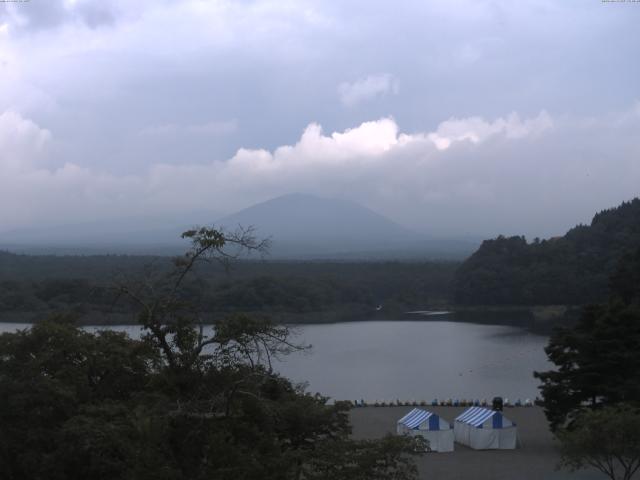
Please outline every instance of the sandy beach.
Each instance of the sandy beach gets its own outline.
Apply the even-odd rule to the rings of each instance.
[[[516,423],[518,427],[519,448],[515,450],[498,450],[477,451],[456,443],[454,453],[434,453],[424,454],[416,457],[421,479],[468,480],[497,480],[510,479],[533,480],[546,479],[597,480],[607,478],[596,471],[585,471],[573,473],[556,470],[559,457],[556,443],[550,431],[542,409],[538,407],[524,408],[507,407],[504,412],[505,416]],[[354,408],[351,413],[351,420],[353,427],[353,437],[361,439],[377,438],[389,433],[395,433],[396,421],[414,407],[368,407]],[[429,407],[422,407],[434,412],[450,422],[466,408],[460,407]]]

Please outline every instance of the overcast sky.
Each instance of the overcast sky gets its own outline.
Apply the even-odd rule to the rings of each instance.
[[[222,215],[281,194],[301,192],[352,199],[417,230],[439,235],[560,234],[576,223],[589,221],[594,212],[640,195],[640,3],[581,0],[304,1],[98,0],[34,0],[0,3],[0,231],[42,224],[64,224],[123,217],[177,215],[201,210]]]

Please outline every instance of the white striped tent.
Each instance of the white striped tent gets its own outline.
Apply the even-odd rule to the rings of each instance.
[[[431,450],[437,452],[449,452],[453,451],[454,436],[450,423],[431,412],[422,409],[414,408],[400,419],[397,421],[397,433],[400,435],[421,436],[428,441]]]
[[[455,441],[461,444],[466,445],[474,449],[516,449],[517,433],[516,424],[504,417],[502,412],[487,409],[480,407],[471,407],[465,411],[455,419],[454,426],[454,431]]]

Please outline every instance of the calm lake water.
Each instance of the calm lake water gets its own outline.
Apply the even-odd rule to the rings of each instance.
[[[435,398],[491,398],[498,394],[513,400],[538,396],[537,382],[532,375],[533,370],[545,370],[550,367],[543,350],[548,338],[511,327],[440,321],[368,321],[348,323],[296,326],[296,341],[314,346],[310,352],[293,354],[276,365],[279,371],[295,381],[308,381],[310,390],[338,399],[393,400],[431,400]],[[28,325],[0,323],[0,331],[13,331]],[[140,331],[139,326],[116,327],[137,338]]]

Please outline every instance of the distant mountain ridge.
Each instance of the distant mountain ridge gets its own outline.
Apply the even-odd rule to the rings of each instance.
[[[0,247],[19,253],[58,254],[95,254],[112,253],[174,255],[186,250],[187,243],[180,239],[180,234],[195,225],[214,225],[232,230],[238,227],[254,227],[257,237],[270,237],[272,241],[270,257],[276,259],[331,259],[342,260],[439,258],[444,259],[462,259],[472,252],[478,243],[465,239],[439,239],[420,234],[396,223],[382,215],[352,201],[295,193],[275,198],[259,203],[217,220],[211,214],[201,213],[198,218],[193,214],[166,219],[127,219],[67,226],[41,227],[0,234]]]
[[[484,241],[478,250],[460,266],[456,274],[453,293],[458,304],[495,305],[519,305],[584,304],[605,301],[608,295],[609,277],[615,270],[622,257],[640,248],[640,199],[635,198],[614,208],[603,210],[595,215],[590,225],[579,225],[571,229],[562,237],[528,243],[524,237],[501,237]]]

